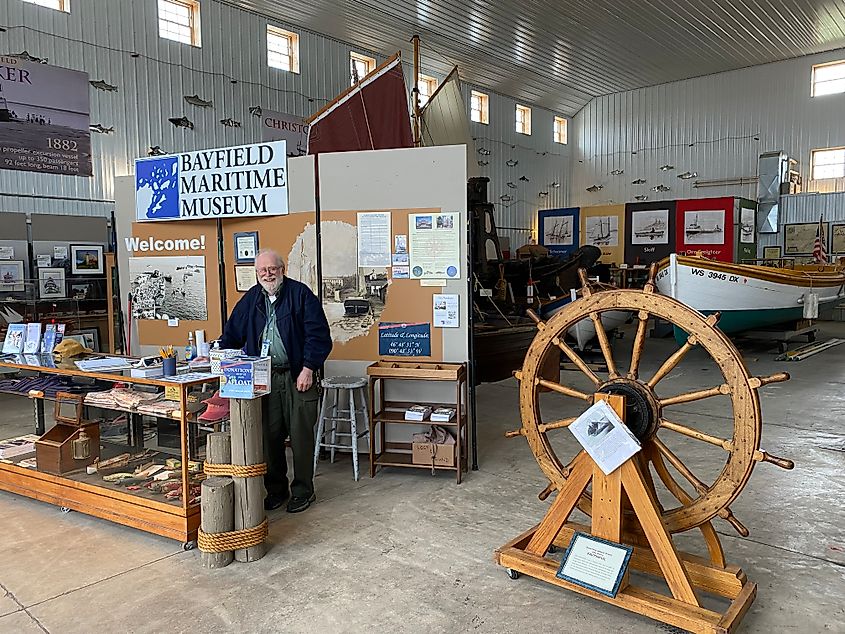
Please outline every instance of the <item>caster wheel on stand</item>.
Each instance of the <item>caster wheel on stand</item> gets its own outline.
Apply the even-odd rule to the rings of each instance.
[[[520,572],[508,568],[506,571],[508,576],[510,579],[515,580],[519,578],[520,576]]]
[[[190,541],[182,544],[183,551],[188,551],[192,550],[196,548],[197,542],[195,541]]]

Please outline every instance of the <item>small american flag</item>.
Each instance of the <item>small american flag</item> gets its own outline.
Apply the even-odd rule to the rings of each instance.
[[[823,217],[820,217],[819,223],[814,243],[813,254],[814,262],[824,264],[828,264],[828,258],[825,241],[826,242],[823,223]]]

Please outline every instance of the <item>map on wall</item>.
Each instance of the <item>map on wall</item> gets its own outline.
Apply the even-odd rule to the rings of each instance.
[[[0,168],[64,175],[92,176],[92,156],[89,123],[89,77],[86,73],[11,57],[0,56]]]

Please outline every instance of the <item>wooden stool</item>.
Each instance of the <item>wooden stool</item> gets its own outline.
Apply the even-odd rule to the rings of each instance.
[[[369,416],[366,401],[365,389],[368,384],[367,379],[361,377],[341,376],[322,379],[321,384],[324,390],[323,398],[316,436],[314,459],[314,469],[315,475],[319,455],[321,448],[329,448],[331,452],[330,462],[334,463],[335,449],[352,449],[354,477],[357,482],[359,478],[358,455],[358,439],[369,434]],[[340,408],[340,390],[348,390],[349,398],[348,408]],[[358,412],[363,414],[364,429],[358,432],[357,416]],[[338,431],[338,424],[342,421],[349,422],[349,432]],[[338,444],[338,437],[351,439],[349,444]],[[334,401],[329,415],[329,393],[333,393]],[[360,408],[356,410],[355,401],[355,394],[357,390],[359,396]],[[325,437],[331,431],[331,442],[326,442]],[[332,426],[326,427],[326,421],[330,421]]]

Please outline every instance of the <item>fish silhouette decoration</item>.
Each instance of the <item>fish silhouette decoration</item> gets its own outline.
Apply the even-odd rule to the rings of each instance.
[[[510,167],[514,167],[518,165],[519,161],[517,160],[509,159],[511,160],[506,161],[506,165]]]
[[[632,184],[635,185],[645,184],[647,181],[648,180],[641,178],[639,178],[632,181]]]
[[[523,175],[519,179],[520,181],[529,182],[529,178]]]
[[[514,199],[512,197],[506,194],[500,196],[500,200],[503,202],[510,202]]]
[[[485,148],[479,148],[477,151],[479,155],[487,156],[491,155],[491,151]]]
[[[661,184],[654,187],[652,187],[652,191],[657,192],[665,192],[670,191],[671,187]]]
[[[160,148],[160,146],[151,146],[147,151],[148,156],[162,156],[168,154],[168,153]]]
[[[220,122],[223,125],[228,127],[241,128],[242,126],[241,122],[237,121],[230,117],[225,119],[221,119]]]
[[[197,95],[191,96],[184,96],[184,100],[188,103],[199,107],[208,108],[213,106],[213,101],[208,101],[204,100]]]
[[[20,53],[8,55],[11,57],[35,63],[48,64],[48,58],[42,58],[36,57],[28,53],[29,52],[25,50]]]
[[[698,176],[699,175],[695,172],[686,171],[686,172],[679,174],[678,173],[678,178],[685,180],[687,180]]]
[[[662,166],[661,165],[659,169],[664,172],[673,170],[675,166],[668,164],[666,164]]]
[[[538,194],[540,198],[544,198],[548,196],[549,192],[547,191],[540,191]]]
[[[603,185],[594,185],[587,188],[586,187],[586,191],[591,193],[595,193],[603,189]]]
[[[615,176],[618,175],[622,175],[624,172],[624,170],[620,169],[615,169],[611,171],[610,174]]]
[[[99,123],[94,125],[89,125],[89,129],[93,132],[104,134],[110,134],[114,132],[114,126],[109,127],[105,127]]]
[[[90,81],[88,82],[95,88],[102,91],[109,92],[117,92],[119,88],[115,85],[112,85],[101,79],[102,80]]]
[[[517,189],[517,185],[512,182],[508,182],[506,183],[507,187],[515,189],[516,187]]]
[[[643,195],[639,195],[635,196],[635,200],[642,202],[648,200],[648,195],[642,194]]]
[[[261,117],[262,115],[262,110],[261,106],[253,106],[248,109],[250,115],[257,117]]]
[[[484,167],[485,166],[489,165],[489,161],[478,160],[477,162],[478,166]]]
[[[184,116],[179,118],[169,118],[168,120],[176,127],[183,127],[194,131],[194,123],[190,121],[187,117]]]

